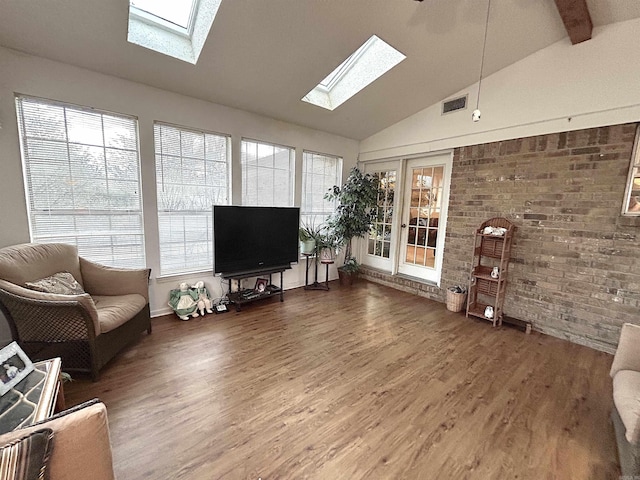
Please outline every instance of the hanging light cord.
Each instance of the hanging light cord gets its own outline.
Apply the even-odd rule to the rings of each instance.
[[[481,85],[483,76],[483,72],[485,56],[486,44],[487,38],[489,17],[490,11],[491,0],[488,0],[487,12],[486,17],[485,28],[482,53],[480,74],[477,99],[476,109],[479,109],[479,105]]]

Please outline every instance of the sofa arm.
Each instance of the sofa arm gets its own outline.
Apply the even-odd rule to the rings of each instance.
[[[148,284],[150,273],[150,269],[124,269],[105,266],[80,257],[80,266],[84,287],[87,292],[94,295],[102,295],[106,296],[121,295],[136,293],[142,295],[148,303],[149,299],[149,288]]]
[[[631,370],[640,372],[640,325],[625,323],[622,328],[619,343],[615,354],[610,373],[610,377],[614,377],[617,372],[621,370]]]
[[[18,334],[19,341],[61,341],[93,338],[100,333],[97,309],[93,300],[89,294],[75,295],[67,295],[44,293],[25,288],[0,279],[0,306],[8,316],[8,321],[12,324],[13,335]]]
[[[61,413],[51,418],[33,425],[0,435],[0,446],[22,437],[32,432],[46,428],[53,429],[53,447],[47,470],[51,480],[114,480],[111,448],[106,407],[102,402],[92,401]]]

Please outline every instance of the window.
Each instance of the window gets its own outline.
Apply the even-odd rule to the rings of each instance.
[[[196,64],[213,23],[222,0],[129,0],[129,15],[127,39],[129,42],[181,60],[192,64]]]
[[[316,226],[325,222],[329,216],[335,211],[336,201],[325,200],[324,196],[332,186],[341,184],[342,168],[342,158],[338,157],[305,151],[303,155],[302,172],[302,189],[301,220],[303,224]]]
[[[404,60],[406,56],[373,34],[367,41],[354,52],[341,64],[328,75],[301,100],[332,111]]]
[[[229,157],[229,138],[223,135],[207,133],[164,124],[156,123],[154,127],[160,256],[160,267],[161,275],[166,275],[208,270],[213,269],[212,236],[212,204],[223,205],[229,203]]]
[[[58,242],[76,245],[81,255],[97,262],[120,267],[145,267],[145,263],[137,126],[137,118],[40,99],[18,96],[16,101],[24,171],[26,195],[32,241],[45,243]]]
[[[250,140],[243,140],[241,156],[242,170],[242,204],[260,206],[293,206],[293,170],[294,149],[282,146]]]
[[[623,214],[629,215],[640,216],[640,127],[637,128],[636,135],[636,139],[631,159],[631,163],[630,167],[625,200],[623,207]]]
[[[195,9],[194,0],[179,1],[171,0],[130,0],[130,8],[132,7],[133,12],[141,16],[145,14],[152,17],[147,21],[159,23],[161,26],[165,22],[172,24],[168,27],[174,26],[184,30],[187,35],[192,27],[193,14]]]

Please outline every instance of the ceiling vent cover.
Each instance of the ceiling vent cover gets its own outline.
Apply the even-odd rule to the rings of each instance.
[[[469,94],[453,99],[442,102],[442,115],[456,111],[466,109],[467,105],[468,95]]]

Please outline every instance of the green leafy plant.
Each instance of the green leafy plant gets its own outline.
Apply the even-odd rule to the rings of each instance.
[[[329,259],[334,260],[335,254],[341,246],[340,240],[327,225],[324,225],[323,230],[317,238],[316,241],[317,254],[319,254],[323,260]]]
[[[299,240],[303,242],[309,241],[309,240],[313,239],[313,237],[310,232],[308,228],[305,226],[299,228]]]
[[[305,248],[304,253],[316,255],[316,262],[319,252],[324,248],[328,248],[331,242],[329,233],[325,224],[313,222],[309,224],[303,222],[302,226],[299,229],[299,238],[302,243],[312,242],[311,246]]]
[[[315,240],[317,244],[322,238],[324,234],[323,232],[327,227],[323,224],[316,224],[314,223],[310,224],[303,223],[299,230],[299,239],[302,241],[311,240]]]
[[[360,268],[360,264],[357,261],[355,257],[351,257],[347,259],[346,258],[345,262],[340,268],[344,271],[348,273],[354,273],[358,272]]]
[[[379,189],[379,182],[377,176],[362,173],[358,168],[354,166],[342,187],[333,186],[325,196],[326,199],[332,201],[337,200],[338,204],[335,212],[329,219],[327,223],[330,230],[340,245],[344,246],[345,256],[345,264],[340,268],[344,271],[357,272],[360,266],[352,254],[352,241],[354,237],[363,237],[368,233],[375,218]]]

